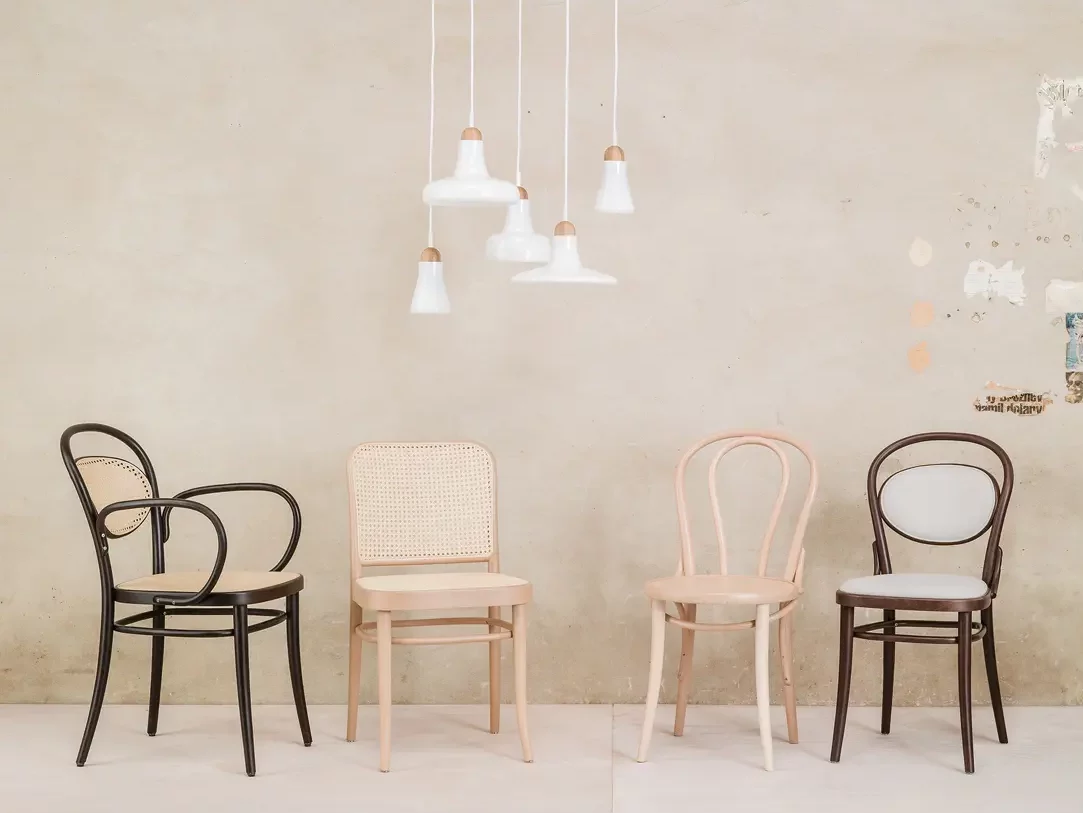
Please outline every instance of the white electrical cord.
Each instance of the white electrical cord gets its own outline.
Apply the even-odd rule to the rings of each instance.
[[[619,0],[614,0],[614,32],[613,36],[614,58],[613,95],[612,109],[613,109],[613,136],[612,145],[619,145],[617,124],[618,118],[618,77],[619,55],[618,20],[619,12]]]
[[[475,122],[475,0],[470,0],[470,99],[469,126],[474,128]]]
[[[523,51],[522,40],[523,28],[522,24],[523,14],[523,7],[522,0],[518,0],[518,52],[517,75],[517,135],[516,158],[516,185],[522,187],[521,170],[522,120],[522,59]]]
[[[432,184],[433,176],[434,132],[435,104],[435,72],[436,50],[436,0],[431,0],[431,38],[430,61],[430,104],[429,135],[428,170],[428,183]],[[433,208],[430,204],[428,208],[428,246],[432,248],[434,243],[433,230]]]
[[[564,180],[563,221],[569,220],[568,201],[568,167],[569,145],[569,104],[570,82],[570,0],[565,0],[565,75],[564,124]]]

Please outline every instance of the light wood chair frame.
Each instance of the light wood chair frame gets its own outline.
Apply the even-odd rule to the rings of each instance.
[[[770,603],[757,603],[755,620],[727,623],[705,623],[696,621],[697,603],[675,603],[677,616],[667,613],[665,600],[651,599],[652,623],[650,666],[645,715],[637,759],[640,763],[646,760],[660,691],[666,625],[681,629],[682,641],[673,736],[683,736],[692,673],[695,633],[700,632],[723,632],[753,629],[755,634],[755,665],[758,715],[765,769],[773,770],[773,752],[770,726],[769,661],[769,628],[772,621],[779,621],[779,644],[788,734],[790,743],[798,743],[798,731],[793,661],[793,612],[801,595],[805,556],[804,539],[818,483],[818,472],[815,460],[806,446],[788,435],[768,430],[746,430],[714,434],[699,441],[684,454],[677,467],[675,485],[679,530],[680,554],[676,576],[695,575],[696,570],[686,493],[687,468],[700,451],[717,443],[723,443],[711,462],[707,476],[710,500],[719,553],[720,575],[728,575],[726,542],[718,499],[717,470],[724,457],[732,451],[743,446],[759,446],[774,452],[781,464],[781,482],[761,545],[757,576],[766,577],[774,535],[785,504],[790,478],[790,463],[780,443],[791,447],[804,457],[809,466],[809,483],[796,523],[785,565],[784,579],[796,585],[794,598],[780,603],[778,610],[772,613]]]
[[[491,734],[499,734],[501,707],[501,642],[510,639],[513,644],[514,688],[517,721],[524,761],[533,762],[527,715],[526,660],[527,604],[512,604],[512,621],[501,618],[502,606],[489,606],[485,616],[456,616],[415,619],[392,619],[392,610],[379,610],[375,621],[363,621],[363,609],[354,597],[354,587],[366,568],[438,565],[485,564],[489,573],[500,573],[496,459],[489,448],[477,442],[457,441],[437,444],[472,446],[486,453],[491,466],[492,516],[492,553],[486,557],[460,556],[430,558],[362,560],[359,554],[357,519],[357,497],[353,482],[353,461],[361,449],[384,446],[422,446],[431,444],[373,442],[361,444],[351,452],[347,467],[350,498],[351,590],[350,596],[348,693],[346,741],[356,741],[363,641],[377,645],[380,771],[390,771],[391,694],[391,650],[394,645],[417,646],[487,643],[489,672],[489,729]],[[449,625],[458,626],[486,626],[489,632],[452,636],[394,636],[395,629]]]

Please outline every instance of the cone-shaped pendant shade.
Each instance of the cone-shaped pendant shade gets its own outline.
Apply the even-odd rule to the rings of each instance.
[[[595,270],[584,267],[580,261],[574,225],[567,221],[561,221],[557,225],[552,242],[552,259],[547,265],[521,272],[513,277],[513,281],[531,283],[565,283],[616,284],[616,278]]]
[[[430,247],[423,250],[418,266],[418,276],[410,308],[410,314],[450,314],[450,303],[443,277],[443,266],[439,251]]]
[[[459,144],[457,162],[453,176],[431,182],[424,188],[422,198],[424,203],[431,206],[479,206],[512,204],[519,199],[518,188],[512,183],[490,177],[485,161],[484,144],[480,130],[472,126],[463,130]]]
[[[519,199],[508,207],[503,231],[488,238],[487,245],[487,256],[491,259],[501,261],[537,263],[547,262],[551,255],[550,242],[548,238],[535,232],[533,228],[530,210],[530,203],[526,190],[522,187],[518,187]]]
[[[596,198],[595,210],[604,213],[629,214],[635,212],[627,174],[627,167],[623,150],[619,146],[613,145],[606,149],[604,156],[604,166],[602,183]]]

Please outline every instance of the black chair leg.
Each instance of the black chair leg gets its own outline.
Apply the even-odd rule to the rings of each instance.
[[[981,621],[986,631],[983,640],[984,657],[991,701],[993,709],[999,742],[1006,744],[1008,740],[996,658],[992,606],[981,612]]]
[[[833,738],[830,758],[830,762],[840,762],[844,733],[848,709],[852,668],[854,617],[854,607],[841,606],[840,614],[839,672]]]
[[[972,614],[968,612],[959,613],[958,628],[958,668],[961,732],[965,772],[969,774],[974,772],[974,751],[972,721],[971,693],[972,633]]]
[[[287,643],[289,668],[295,705],[304,745],[308,747],[312,742],[312,738],[303,685],[301,663],[300,632],[299,593],[286,597],[287,629]]]
[[[236,672],[239,710],[246,771],[248,777],[256,774],[250,679],[248,627],[248,608],[244,605],[234,606],[234,629]]]
[[[883,647],[883,676],[881,734],[890,734],[893,696],[893,684],[895,661],[895,642],[884,642]],[[885,625],[884,630],[885,634],[893,635],[896,631],[894,610],[885,610],[883,614]]]
[[[149,736],[155,736],[157,732],[161,694],[165,638],[161,636],[157,636],[152,639],[151,670],[150,697],[149,701],[147,731]],[[163,629],[165,625],[165,613],[164,608],[156,608],[152,621],[152,628]]]
[[[88,717],[76,761],[77,766],[82,767],[86,762],[104,701],[110,666],[113,639],[114,605],[110,597],[103,605],[101,623],[97,669]]]

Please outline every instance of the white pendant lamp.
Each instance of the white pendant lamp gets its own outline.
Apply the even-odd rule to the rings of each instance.
[[[411,314],[450,314],[450,303],[443,277],[443,265],[439,251],[431,246],[422,251],[418,265],[418,277],[410,307]]]
[[[635,212],[629,184],[624,151],[619,145],[618,134],[618,91],[619,41],[618,30],[619,0],[614,0],[614,67],[612,112],[613,116],[612,143],[604,152],[603,176],[601,186],[596,197],[595,210],[604,213],[629,214]]]
[[[421,253],[418,265],[418,276],[410,307],[410,314],[450,314],[450,303],[443,276],[443,265],[439,251],[434,247],[433,226],[433,211],[430,205],[428,211],[428,246]],[[428,170],[428,176],[430,183],[432,178],[435,99],[435,65],[436,45],[435,22],[435,0],[431,0],[430,108]]]
[[[565,31],[564,180],[563,219],[556,226],[552,243],[552,257],[547,265],[521,272],[513,277],[513,281],[527,283],[561,283],[616,284],[617,280],[612,276],[584,267],[580,259],[575,228],[569,219],[568,192],[569,118],[570,80],[570,0],[565,0]]]
[[[516,184],[493,178],[489,175],[485,161],[483,135],[474,123],[475,97],[474,65],[475,37],[474,12],[475,0],[470,0],[470,105],[468,126],[462,131],[455,170],[453,176],[435,181],[430,180],[423,191],[422,199],[428,206],[469,206],[510,205],[520,199]]]
[[[545,236],[537,234],[533,229],[528,192],[522,184],[521,167],[522,137],[522,0],[518,0],[518,55],[517,78],[517,115],[516,184],[519,198],[507,208],[503,231],[488,238],[486,249],[488,258],[500,261],[539,263],[548,262],[551,255],[550,242]]]

